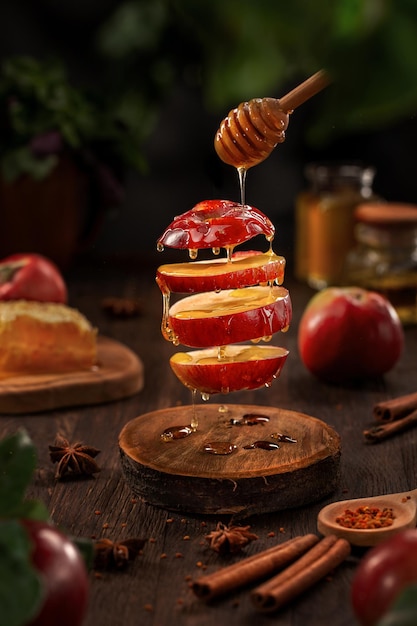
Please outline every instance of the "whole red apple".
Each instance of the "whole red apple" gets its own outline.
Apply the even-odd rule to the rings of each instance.
[[[327,382],[340,383],[380,376],[392,369],[399,359],[403,350],[404,336],[402,325],[395,309],[385,297],[375,292],[356,287],[330,287],[316,294],[309,302],[302,316],[298,331],[298,346],[301,359],[307,369],[319,378]]]

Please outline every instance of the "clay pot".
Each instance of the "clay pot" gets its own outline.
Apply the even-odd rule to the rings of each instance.
[[[89,184],[88,176],[76,164],[72,159],[64,156],[47,178],[39,181],[33,179],[29,176],[25,176],[10,184],[0,179],[0,257],[17,252],[36,252],[44,255],[56,262],[61,269],[66,269],[71,263],[84,244],[86,225],[90,211]]]

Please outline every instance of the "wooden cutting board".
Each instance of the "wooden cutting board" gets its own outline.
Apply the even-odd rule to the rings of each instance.
[[[134,494],[150,504],[176,511],[204,514],[237,514],[242,517],[260,513],[287,509],[308,504],[319,500],[335,490],[339,480],[340,437],[332,428],[319,419],[294,411],[269,406],[239,405],[225,405],[205,404],[168,408],[141,415],[126,424],[119,436],[122,466],[126,479]],[[161,434],[175,426],[189,425],[194,414],[198,423],[197,430],[185,438],[164,441]],[[277,442],[271,435],[287,434],[297,442],[279,442],[278,449],[244,448],[258,441]],[[226,455],[212,454],[205,450],[207,444],[223,442],[236,446],[235,452]],[[246,414],[266,417],[269,421],[252,425],[241,425],[240,420]]]
[[[17,376],[0,379],[0,413],[20,414],[45,411],[59,408],[103,403],[127,397],[141,390],[144,382],[143,371],[143,365],[139,357],[123,344],[109,338],[99,336],[97,345],[98,359],[98,366],[87,371],[77,371],[66,373]]]

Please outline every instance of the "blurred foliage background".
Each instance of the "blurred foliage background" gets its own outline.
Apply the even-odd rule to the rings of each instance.
[[[335,83],[323,97],[311,131],[311,140],[326,141],[333,128],[339,133],[380,128],[398,118],[414,114],[417,108],[417,3],[413,0],[322,0],[318,3],[301,0],[282,2],[271,0],[157,0],[129,0],[119,4],[97,30],[97,50],[110,61],[121,90],[127,96],[125,85],[142,86],[140,67],[147,66],[146,88],[142,94],[163,95],[180,77],[200,83],[207,109],[221,113],[243,100],[258,96],[279,95],[287,84],[302,80],[322,67],[328,70]]]
[[[154,221],[149,239],[153,242],[172,215],[211,195],[238,196],[234,177],[232,192],[226,180],[234,174],[218,162],[213,147],[214,133],[225,114],[242,100],[266,96],[279,97],[320,68],[327,68],[333,84],[293,114],[285,143],[249,176],[249,200],[273,217],[275,213],[292,217],[294,197],[303,184],[303,167],[309,160],[363,160],[377,166],[376,188],[386,198],[417,202],[417,116],[417,0],[292,0],[288,3],[275,0],[81,0],[4,0],[0,6],[0,54],[3,60],[17,54],[26,54],[38,59],[58,58],[77,87],[93,97],[95,105],[107,110],[128,135],[130,156],[137,154],[140,181],[134,189],[119,228],[124,247],[136,246],[141,235],[137,215],[143,206]],[[106,236],[113,246],[118,230],[111,226]]]

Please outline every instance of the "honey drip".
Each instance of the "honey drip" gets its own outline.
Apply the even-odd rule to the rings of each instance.
[[[217,455],[227,455],[231,454],[237,450],[237,446],[235,444],[228,442],[217,441],[213,442],[209,442],[204,445],[204,451],[210,454]]]
[[[271,450],[275,450],[279,449],[279,445],[275,443],[263,440],[258,440],[260,441],[255,441],[254,443],[243,446],[244,449],[256,449]]]
[[[240,418],[236,419],[236,418],[229,420],[232,425],[244,426],[245,425],[252,426],[260,424],[264,424],[270,421],[269,417],[264,415],[248,413],[249,414],[245,414]]]
[[[245,205],[246,187],[246,179],[247,169],[242,167],[238,167],[238,170],[237,168],[239,183],[240,193],[241,203],[243,207]]]
[[[281,442],[293,443],[297,443],[297,440],[290,436],[290,435],[279,433],[272,433],[270,436],[271,438]]]
[[[177,425],[175,426],[169,427],[163,431],[160,437],[163,442],[168,442],[185,438],[192,434],[193,430],[190,426],[184,425]]]

